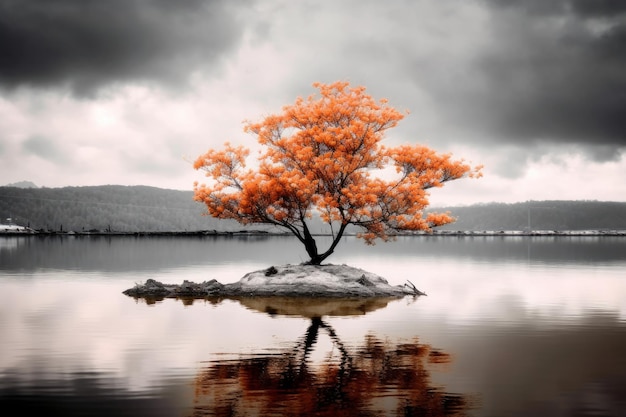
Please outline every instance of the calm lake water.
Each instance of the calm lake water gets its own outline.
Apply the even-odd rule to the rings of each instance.
[[[531,416],[626,416],[626,237],[409,237],[371,247],[347,236],[329,262],[354,266],[382,275],[392,284],[403,284],[407,279],[429,295],[417,298],[372,301],[293,300],[197,300],[192,302],[169,299],[154,303],[125,296],[122,291],[150,278],[169,283],[215,279],[232,283],[249,271],[305,260],[304,252],[297,240],[287,237],[146,238],[124,237],[15,237],[0,237],[0,409],[14,408],[16,414],[78,416],[293,416],[300,415],[377,416],[409,415]]]

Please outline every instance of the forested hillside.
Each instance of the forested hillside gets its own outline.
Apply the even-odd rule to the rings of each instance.
[[[204,206],[194,201],[192,191],[169,190],[144,186],[127,186],[108,185],[104,186],[51,188],[34,188],[0,187],[0,222],[5,222],[7,218],[12,218],[15,223],[38,230],[73,231],[105,230],[131,232],[149,231],[240,230],[241,226],[234,222],[216,220],[208,216],[203,216]]]
[[[0,224],[11,218],[17,224],[38,230],[71,231],[107,230],[120,232],[189,231],[211,230],[224,231],[246,230],[235,221],[221,221],[201,214],[205,211],[203,205],[193,201],[193,192],[163,189],[152,187],[107,185],[87,187],[37,188],[0,187]],[[626,203],[587,201],[533,201],[523,203],[507,204],[495,203],[437,209],[437,211],[449,211],[457,218],[457,222],[440,228],[444,230],[589,230],[626,229]],[[315,224],[311,228],[314,233],[323,232],[322,224]],[[253,225],[249,229],[276,230]]]
[[[443,230],[563,230],[595,230],[626,229],[626,202],[571,201],[531,201],[522,203],[508,204],[498,203],[480,204],[463,207],[446,207],[443,211],[449,210],[457,220],[456,222],[442,227]]]

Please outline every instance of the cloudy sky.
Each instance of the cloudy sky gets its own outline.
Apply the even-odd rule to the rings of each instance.
[[[45,187],[115,184],[142,185],[188,190],[205,177],[190,165],[198,155],[227,141],[256,147],[255,138],[242,132],[242,120],[256,120],[316,91],[311,83],[345,80],[364,87],[376,98],[387,98],[392,106],[411,113],[387,135],[386,144],[420,143],[485,166],[483,179],[458,181],[432,193],[432,205],[555,199],[626,200],[626,39],[626,1],[620,0],[302,0],[182,0],[0,0],[0,185],[26,180]]]

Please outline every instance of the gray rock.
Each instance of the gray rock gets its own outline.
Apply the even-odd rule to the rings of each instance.
[[[301,265],[273,266],[267,269],[248,273],[236,283],[222,284],[213,279],[199,284],[185,280],[181,285],[164,284],[149,278],[144,285],[138,285],[122,293],[135,297],[183,297],[202,298],[219,296],[228,297],[253,296],[266,297],[270,296],[281,297],[330,297],[351,298],[374,297],[403,297],[407,295],[426,295],[412,285],[394,286],[388,284],[387,280],[375,274],[345,265]]]

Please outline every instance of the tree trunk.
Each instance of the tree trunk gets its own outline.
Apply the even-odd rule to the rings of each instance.
[[[330,247],[325,253],[319,254],[316,243],[309,231],[305,226],[304,231],[304,242],[307,253],[310,257],[310,260],[306,264],[315,265],[319,265],[327,258],[333,253],[335,248],[339,242],[347,225],[348,224],[342,224]]]
[[[323,259],[318,253],[317,245],[313,237],[310,233],[307,227],[305,226],[303,231],[304,233],[304,243],[306,251],[310,258],[307,264],[316,265],[320,265]]]
[[[313,256],[309,253],[309,255],[311,258],[307,263],[307,264],[312,265],[321,265],[321,263],[333,253],[333,249],[329,249],[329,250],[321,254],[317,254]]]

